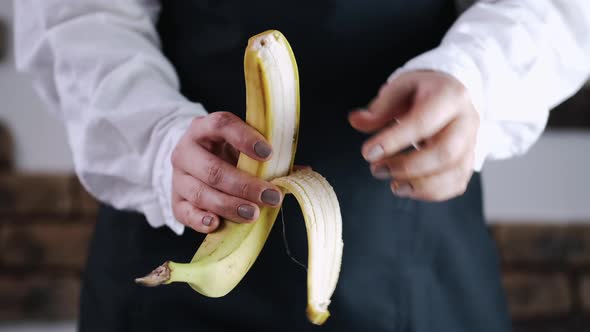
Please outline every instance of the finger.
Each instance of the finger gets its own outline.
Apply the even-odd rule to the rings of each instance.
[[[349,122],[353,128],[366,133],[372,133],[383,128],[391,123],[395,118],[408,110],[412,102],[413,92],[415,88],[414,80],[406,79],[402,76],[396,80],[382,86],[376,98],[372,100],[367,109],[363,109],[354,111],[349,114]]]
[[[274,185],[238,169],[206,150],[198,144],[194,142],[184,142],[178,153],[173,153],[173,165],[177,168],[189,174],[216,189],[229,195],[242,198],[251,202],[258,204],[272,206],[276,206],[280,205],[282,198],[281,191]]]
[[[466,154],[473,144],[477,128],[473,124],[471,120],[471,116],[466,114],[465,116],[458,117],[434,136],[419,150],[406,154],[397,154],[382,161],[371,165],[372,172],[375,174],[381,174],[386,173],[398,180],[425,176],[441,172],[453,166]]]
[[[239,152],[232,146],[228,142],[223,142],[220,144],[216,144],[213,149],[209,149],[202,144],[200,145],[205,147],[205,149],[218,156],[223,160],[227,162],[231,165],[236,165],[239,158]]]
[[[456,166],[447,170],[433,175],[405,180],[395,180],[391,182],[391,189],[393,193],[401,197],[410,197],[416,199],[431,201],[444,201],[461,195],[465,192],[472,174],[472,153]]]
[[[193,139],[197,141],[204,138],[222,139],[241,152],[256,160],[267,160],[272,155],[272,148],[265,138],[255,129],[233,114],[228,112],[216,112],[209,115],[210,116],[195,119],[190,129]]]
[[[223,144],[223,148],[222,155],[226,157],[223,159],[229,162],[229,163],[233,165],[237,165],[237,162],[239,158],[239,151],[231,145],[226,142],[226,143]]]
[[[225,194],[209,186],[203,182],[187,174],[178,174],[173,177],[173,185],[178,195],[183,199],[189,202],[190,204],[203,210],[209,211],[221,217],[229,219],[235,222],[250,222],[256,220],[259,215],[259,209],[257,205],[243,199]]]
[[[437,94],[425,98],[419,102],[415,103],[410,111],[400,116],[398,125],[386,128],[370,139],[363,145],[362,152],[365,159],[370,162],[374,162],[396,153],[410,146],[415,142],[419,142],[428,139],[439,131],[451,121],[456,115],[458,111],[450,98],[443,94]]]
[[[388,114],[380,114],[372,113],[365,109],[359,109],[349,113],[348,118],[349,122],[353,128],[361,132],[366,133],[372,133],[383,128],[391,123],[397,114],[402,113],[394,111]]]
[[[219,225],[219,220],[218,216],[210,212],[202,210],[192,205],[188,201],[180,199],[178,195],[178,199],[173,204],[173,213],[175,218],[184,225],[191,228],[200,233],[209,233],[215,230]]]

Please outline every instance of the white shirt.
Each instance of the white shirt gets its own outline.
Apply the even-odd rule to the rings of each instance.
[[[33,75],[36,88],[45,102],[59,115],[65,124],[77,174],[85,188],[99,199],[117,208],[142,212],[153,227],[169,226],[176,234],[182,234],[184,227],[173,216],[171,206],[171,152],[193,117],[206,115],[207,111],[199,104],[190,102],[179,91],[178,77],[169,61],[161,52],[159,39],[155,26],[159,11],[159,2],[152,0],[15,0],[15,37],[17,68]],[[545,126],[550,110],[577,91],[587,79],[590,72],[590,0],[481,0],[464,12],[447,33],[438,47],[413,59],[391,74],[390,79],[403,72],[418,69],[431,69],[447,72],[465,85],[480,116],[480,126],[476,148],[475,170],[480,171],[485,159],[503,159],[524,153],[538,138]]]

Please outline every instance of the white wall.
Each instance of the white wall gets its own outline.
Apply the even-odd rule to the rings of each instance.
[[[55,117],[44,110],[41,103],[31,87],[31,83],[27,77],[17,74],[15,69],[12,49],[10,47],[8,55],[0,64],[0,120],[8,124],[11,128],[16,143],[17,165],[21,170],[34,171],[41,170],[45,171],[58,172],[68,171],[72,169],[72,164],[69,150],[66,143],[64,130]],[[9,26],[12,21],[12,1],[6,0],[0,0],[0,16]]]
[[[482,173],[484,180],[484,197],[486,212],[488,219],[541,221],[590,222],[590,131],[559,131],[553,130],[546,132],[536,144],[524,156],[503,161],[489,162],[485,165]]]
[[[489,162],[483,169],[486,216],[490,219],[548,221],[590,221],[590,177],[587,173],[590,169],[590,132],[552,131],[546,133],[525,156],[501,162]],[[28,79],[15,73],[12,54],[7,60],[0,64],[0,119],[8,123],[12,129],[16,142],[17,164],[18,168],[27,171],[72,171],[72,164],[63,129],[58,120],[47,113],[32,90]],[[11,1],[0,1],[0,16],[10,21],[12,9]]]

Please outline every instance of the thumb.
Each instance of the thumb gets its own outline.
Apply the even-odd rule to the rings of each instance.
[[[397,79],[385,84],[381,87],[377,96],[372,100],[367,109],[361,109],[350,112],[348,118],[349,122],[353,128],[365,133],[372,133],[381,129],[388,125],[398,116],[406,112],[411,107],[415,86],[414,81],[402,75]]]
[[[359,109],[349,113],[348,120],[351,126],[357,130],[366,133],[371,133],[377,131],[383,127],[382,123],[386,120],[383,120],[384,116],[376,113],[371,112],[367,109]]]

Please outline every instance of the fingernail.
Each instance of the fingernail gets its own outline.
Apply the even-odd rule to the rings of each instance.
[[[367,160],[370,162],[376,161],[384,155],[384,151],[381,145],[375,145],[375,146],[371,148],[367,154]]]
[[[391,179],[391,175],[390,171],[388,167],[384,165],[380,166],[373,171],[373,176],[378,179],[381,180],[386,180]]]
[[[267,189],[262,192],[261,199],[264,203],[272,205],[277,205],[280,201],[281,196],[279,192],[273,189]]]
[[[255,213],[255,209],[253,206],[244,204],[245,205],[240,205],[237,210],[239,216],[240,216],[245,219],[249,219],[249,220],[253,219]]]
[[[413,189],[410,183],[402,183],[402,184],[395,182],[393,185],[393,191],[396,195],[401,197],[405,197],[410,195]]]
[[[205,226],[210,226],[213,220],[214,219],[210,216],[204,216],[202,220],[202,224]]]
[[[270,146],[266,143],[262,141],[259,141],[255,143],[254,148],[255,151],[258,156],[262,158],[266,158],[271,155],[272,150]]]

